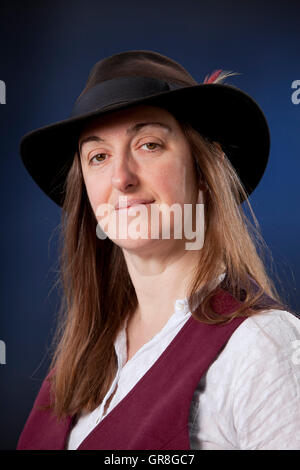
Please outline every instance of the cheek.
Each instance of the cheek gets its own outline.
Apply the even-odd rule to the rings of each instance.
[[[183,158],[173,158],[171,163],[169,163],[160,168],[155,177],[157,191],[161,192],[161,196],[167,201],[171,203],[175,201],[182,202],[189,201],[192,196],[194,185],[194,180],[193,182],[194,175],[187,161]]]
[[[154,188],[158,188],[156,189],[160,191],[167,192],[171,187],[172,189],[173,183],[172,184],[173,177],[172,172],[169,171],[168,167],[164,167],[159,170],[153,173],[151,177],[151,182],[154,182]]]
[[[91,205],[94,212],[95,213],[98,206],[107,202],[106,196],[107,192],[107,189],[104,181],[99,180],[99,178],[94,177],[90,177],[88,178],[84,178],[85,185],[88,197]]]

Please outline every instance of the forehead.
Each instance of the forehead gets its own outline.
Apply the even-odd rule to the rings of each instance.
[[[93,131],[119,131],[126,128],[131,124],[140,121],[138,120],[155,121],[163,123],[161,124],[166,124],[173,128],[179,125],[171,113],[161,107],[141,105],[127,109],[114,112],[94,119],[86,124],[81,131],[80,139]]]

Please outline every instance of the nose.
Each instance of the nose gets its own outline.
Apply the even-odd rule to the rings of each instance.
[[[126,192],[129,188],[138,186],[138,177],[136,171],[135,164],[132,160],[131,156],[125,152],[121,153],[115,159],[111,181],[113,186],[118,190],[122,192]]]

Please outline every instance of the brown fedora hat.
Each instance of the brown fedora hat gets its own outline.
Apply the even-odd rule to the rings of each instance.
[[[69,118],[27,133],[22,139],[20,145],[20,152],[24,165],[38,186],[55,202],[61,206],[64,200],[66,178],[78,146],[78,138],[83,125],[95,117],[140,104],[145,104],[162,107],[173,113],[176,118],[182,118],[189,121],[194,128],[206,137],[219,142],[236,171],[248,195],[255,189],[262,177],[268,161],[270,146],[270,135],[266,118],[257,103],[246,93],[233,86],[217,83],[197,83],[189,73],[177,62],[157,52],[146,50],[133,50],[119,53],[99,61],[95,64],[90,73],[85,87],[77,99]],[[41,159],[41,148],[43,155]]]

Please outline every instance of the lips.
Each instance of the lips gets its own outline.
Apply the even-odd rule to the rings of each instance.
[[[131,200],[125,201],[120,201],[120,203],[117,203],[115,207],[115,211],[116,210],[122,209],[130,207],[134,205],[141,204],[149,204],[154,202],[154,200],[152,199],[133,199]]]

